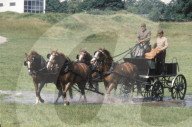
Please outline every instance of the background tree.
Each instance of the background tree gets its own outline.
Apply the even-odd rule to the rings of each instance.
[[[191,22],[192,18],[192,0],[172,0],[167,6],[167,7],[164,14],[164,18],[168,20],[183,21],[190,20]]]
[[[59,12],[61,5],[59,0],[47,0],[46,3],[46,12]]]
[[[82,10],[98,9],[103,10],[107,9],[114,10],[119,10],[124,9],[124,2],[121,0],[85,0],[81,3],[80,4],[79,9]]]

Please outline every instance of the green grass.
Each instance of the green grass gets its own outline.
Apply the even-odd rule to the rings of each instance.
[[[23,127],[34,126],[70,126],[68,127],[75,126],[81,126],[79,127],[89,126],[93,127],[108,126],[108,127],[113,126],[127,127],[132,126],[142,126],[146,127],[151,126],[165,126],[169,127],[176,126],[183,126],[190,127],[192,118],[191,119],[192,113],[192,108],[168,107],[151,107],[143,105],[126,105],[128,104],[118,106],[112,105],[74,105],[66,107],[63,107],[63,105],[52,105],[48,104],[38,105],[29,105],[9,103],[0,103],[1,105],[0,109],[2,118],[0,120],[2,126],[19,126]],[[13,111],[16,114],[12,114]]]
[[[64,14],[18,14],[9,12],[7,13],[0,13],[0,36],[5,36],[9,40],[4,44],[0,45],[0,90],[34,90],[32,79],[28,74],[26,67],[22,66],[25,59],[24,52],[28,53],[33,49],[42,54],[46,59],[46,55],[50,52],[50,48],[64,52],[67,55],[74,61],[80,48],[86,48],[92,55],[98,48],[103,47],[107,49],[114,55],[118,54],[134,46],[136,41],[136,35],[141,23],[145,22],[147,24],[147,28],[151,30],[153,37],[151,40],[151,44],[155,43],[156,37],[154,37],[158,29],[163,29],[167,38],[168,38],[169,46],[167,53],[166,61],[170,63],[173,57],[177,57],[180,67],[180,73],[185,75],[188,83],[187,94],[192,94],[191,81],[191,70],[192,54],[191,50],[192,46],[191,40],[192,34],[192,22],[183,23],[171,22],[155,23],[133,14],[117,13],[106,15],[75,14],[80,18],[86,22],[82,23],[76,20],[73,16]],[[152,107],[144,105],[127,105],[129,104],[115,106],[109,105],[74,105],[67,107],[63,107],[63,105],[53,105],[49,104],[35,105],[28,105],[12,103],[4,103],[0,101],[0,124],[4,126],[71,126],[138,126],[191,126],[191,108],[173,107]],[[55,86],[50,84],[45,87],[42,91],[55,92]],[[5,97],[1,94],[0,99],[1,100]],[[166,92],[166,96],[170,95],[170,93]]]

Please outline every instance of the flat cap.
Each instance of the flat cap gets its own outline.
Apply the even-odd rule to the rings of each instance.
[[[164,31],[162,30],[158,30],[158,34],[164,34]]]

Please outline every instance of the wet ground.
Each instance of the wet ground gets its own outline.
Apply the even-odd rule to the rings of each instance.
[[[120,98],[113,95],[110,96],[110,104],[107,100],[106,102],[104,98],[102,95],[99,95],[94,93],[92,94],[88,94],[87,97],[87,103],[90,104],[108,104],[119,105],[127,103],[129,103],[133,105],[142,105],[151,106],[170,107],[174,106],[185,107],[192,107],[192,95],[186,95],[185,100],[172,100],[171,97],[164,97],[163,101],[151,101],[151,99],[144,100],[142,97],[139,97],[137,96],[133,98],[133,101],[129,102],[125,102],[120,99]],[[36,99],[35,96],[35,92],[33,91],[4,91],[0,90],[0,95],[4,96],[3,97],[0,101],[6,102],[10,102],[26,104],[35,104]],[[57,97],[57,94],[51,93],[42,92],[41,95],[41,96],[45,101],[45,103],[51,104],[55,104],[54,103]],[[74,95],[73,99],[68,98],[68,99],[72,105],[75,104],[80,104],[83,102],[79,101],[80,96],[81,95],[77,94],[75,95]],[[58,104],[63,104],[63,100],[61,97],[58,102]]]

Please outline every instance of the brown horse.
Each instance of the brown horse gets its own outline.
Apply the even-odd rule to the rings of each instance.
[[[78,55],[77,53],[77,57],[76,57],[79,63],[80,62],[87,64],[86,65],[90,67],[90,70],[92,70],[91,61],[92,57],[89,52],[85,49],[81,50],[81,48]],[[99,87],[98,82],[94,81],[91,80],[92,83],[90,83],[95,85],[95,90],[98,91],[99,91]],[[96,77],[97,76],[94,76],[98,74],[93,71],[92,72],[92,77]]]
[[[85,49],[81,50],[81,48],[78,55],[77,53],[77,57],[76,57],[79,62],[83,62],[89,66],[92,64],[90,63],[92,58],[92,57],[89,52]]]
[[[54,73],[50,73],[46,68],[46,62],[44,58],[35,51],[31,51],[30,55],[29,56],[26,52],[25,54],[26,58],[26,61],[24,61],[24,65],[27,66],[29,73],[32,76],[34,85],[35,86],[36,98],[36,104],[40,103],[39,102],[43,103],[45,101],[41,98],[40,93],[42,89],[46,83],[54,83],[59,91],[58,96],[55,102],[56,103],[62,94],[62,90],[59,84],[58,78],[58,74]],[[72,90],[70,90],[70,95],[72,99]],[[55,67],[54,70],[56,69]],[[39,85],[40,83],[40,87]]]
[[[94,65],[97,69],[98,71],[101,75],[104,81],[104,82],[106,89],[106,95],[110,94],[110,92],[114,87],[115,85],[120,84],[124,84],[128,86],[131,93],[132,94],[134,78],[135,80],[137,77],[137,70],[136,66],[130,63],[126,62],[118,64],[113,62],[113,60],[109,52],[110,51],[108,51],[104,49],[99,49],[99,50],[95,52],[94,56],[91,61],[92,65]]]
[[[85,103],[87,100],[85,94],[85,86],[89,78],[91,72],[89,68],[86,64],[82,63],[79,63],[71,61],[71,60],[62,53],[57,51],[52,51],[51,49],[51,52],[49,60],[47,65],[47,69],[49,70],[56,65],[60,66],[59,67],[58,71],[60,72],[59,77],[61,88],[62,86],[64,101],[64,105],[68,105],[69,103],[66,98],[66,93],[69,87],[74,84],[77,83],[78,86],[80,90],[81,94],[84,98]]]

